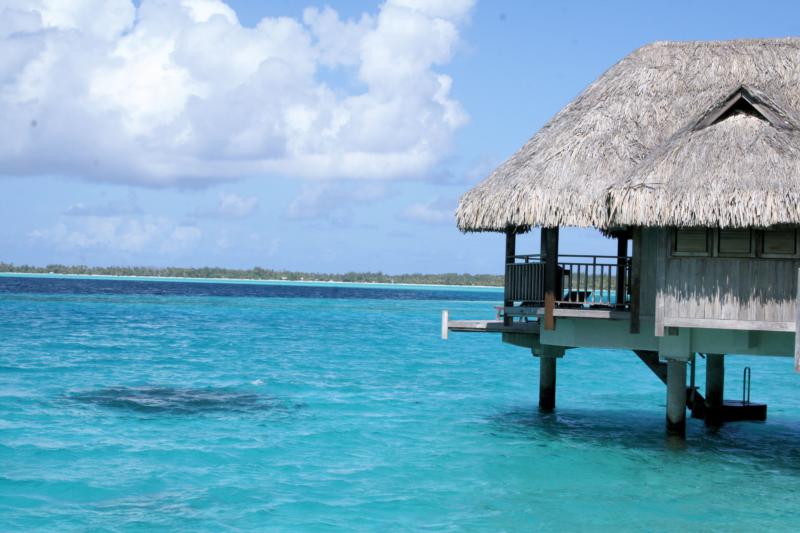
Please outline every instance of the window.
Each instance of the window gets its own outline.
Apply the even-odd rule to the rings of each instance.
[[[710,257],[733,258],[759,257],[767,259],[800,258],[800,228],[791,228],[761,230],[733,228],[720,229],[704,228],[679,228],[673,230],[672,249],[672,257]]]
[[[709,233],[707,229],[703,228],[699,229],[692,228],[690,229],[676,229],[675,234],[674,247],[673,251],[675,255],[709,255],[710,250],[709,243]]]
[[[720,229],[718,234],[717,249],[718,255],[723,256],[742,257],[751,256],[753,253],[753,242],[751,229]]]
[[[796,229],[776,229],[774,230],[765,230],[763,233],[761,255],[767,257],[772,257],[793,256],[797,254]]]

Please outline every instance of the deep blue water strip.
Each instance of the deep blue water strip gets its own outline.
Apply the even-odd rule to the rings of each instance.
[[[475,288],[441,288],[405,286],[396,288],[374,287],[360,285],[301,283],[257,283],[197,281],[138,280],[106,278],[1,276],[0,281],[0,293],[35,294],[104,295],[133,295],[221,297],[286,298],[369,299],[392,300],[463,300],[496,301],[501,298],[498,290]]]

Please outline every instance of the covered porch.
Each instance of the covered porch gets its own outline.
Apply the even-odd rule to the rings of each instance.
[[[541,229],[540,254],[519,254],[517,248],[517,237],[521,232],[516,229],[510,229],[505,232],[504,301],[500,316],[505,326],[510,327],[519,322],[540,321],[542,329],[554,330],[556,317],[566,317],[628,320],[635,321],[638,329],[638,299],[640,280],[640,264],[636,260],[640,255],[639,232],[623,230],[610,234],[616,241],[617,255],[559,254],[559,227]],[[630,241],[633,245],[629,252]]]

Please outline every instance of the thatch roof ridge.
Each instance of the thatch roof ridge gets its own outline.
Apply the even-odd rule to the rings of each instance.
[[[642,49],[654,47],[682,47],[688,44],[706,45],[713,46],[722,46],[742,44],[764,44],[772,46],[783,43],[790,44],[800,41],[800,37],[796,36],[784,36],[782,37],[764,37],[724,39],[694,40],[660,40],[652,41],[634,49],[634,52]]]
[[[485,180],[463,195],[456,213],[458,227],[464,231],[502,231],[508,227],[557,226],[609,226],[606,191],[626,178],[635,168],[697,115],[699,109],[707,109],[726,95],[743,86],[754,94],[771,93],[764,101],[793,117],[800,111],[800,37],[726,41],[659,41],[642,46],[612,66],[551,119],[519,150],[501,165]]]

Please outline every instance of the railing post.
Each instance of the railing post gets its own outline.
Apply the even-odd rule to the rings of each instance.
[[[545,299],[544,330],[555,330],[555,325],[554,312],[556,297],[558,269],[558,249],[559,227],[542,228],[541,233],[541,250],[545,257]]]
[[[507,228],[505,233],[506,237],[505,244],[505,261],[504,270],[505,274],[504,287],[504,307],[513,307],[513,300],[510,300],[511,294],[509,285],[510,281],[509,270],[510,270],[509,265],[513,265],[515,261],[516,249],[516,228]],[[503,321],[505,326],[511,326],[514,317],[504,315]]]
[[[626,262],[628,243],[628,239],[626,235],[620,234],[617,239],[617,260],[616,283],[616,306],[622,308],[625,304],[625,294],[626,284],[625,280],[626,268]]]

